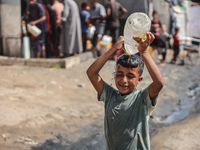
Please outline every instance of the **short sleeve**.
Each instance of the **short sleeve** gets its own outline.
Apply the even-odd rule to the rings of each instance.
[[[157,103],[157,97],[159,96],[157,96],[153,99],[150,98],[149,93],[149,85],[148,87],[141,90],[141,97],[144,103],[147,107],[148,110],[151,111],[154,109]]]
[[[90,17],[90,13],[86,13],[86,18],[89,19]]]
[[[101,17],[106,15],[106,12],[104,6],[101,6],[100,9],[100,13]]]
[[[124,7],[122,5],[118,3],[119,5],[119,11],[123,11],[122,10]]]
[[[100,96],[99,93],[97,99],[98,97],[98,101],[103,101],[104,103],[107,102],[107,101],[115,90],[114,88],[109,85],[105,82],[104,81],[103,90]]]
[[[39,8],[40,11],[39,14],[40,17],[45,16],[46,16],[45,11],[41,3],[39,6],[38,4]]]
[[[111,4],[109,3],[106,4],[106,9],[109,8],[111,9]]]

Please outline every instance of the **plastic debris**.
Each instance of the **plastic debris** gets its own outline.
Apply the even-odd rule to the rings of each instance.
[[[80,87],[85,87],[85,84],[76,84]]]
[[[30,137],[25,138],[27,137],[22,137],[22,138],[17,140],[17,142],[25,144],[36,145],[38,144],[38,142],[33,140],[33,139],[28,138]]]

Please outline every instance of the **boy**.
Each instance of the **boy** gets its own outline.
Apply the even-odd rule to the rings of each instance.
[[[83,2],[81,5],[82,10],[81,10],[80,14],[81,24],[82,36],[83,48],[83,52],[87,51],[86,50],[86,44],[87,38],[88,28],[90,21],[90,15],[89,10],[90,12],[90,7],[88,3],[87,2]]]
[[[145,150],[149,150],[150,148],[149,134],[148,123],[150,111],[153,109],[156,104],[156,100],[159,93],[163,86],[163,79],[161,73],[148,52],[147,48],[154,39],[154,35],[151,33],[147,33],[147,39],[143,40],[137,37],[133,37],[139,44],[138,48],[141,58],[137,54],[133,55],[128,55],[124,54],[118,58],[116,68],[115,79],[115,83],[118,91],[110,86],[100,77],[99,72],[106,62],[117,50],[121,49],[124,43],[124,37],[121,35],[115,45],[97,59],[87,70],[87,74],[91,82],[98,93],[98,99],[105,102],[105,127],[106,149],[109,150],[134,150],[138,149]],[[147,88],[137,91],[136,86],[142,81],[143,77],[141,76],[143,71],[144,62],[153,81]]]
[[[35,37],[37,38],[33,40],[35,48],[36,48],[36,57],[40,59],[41,51],[42,53],[43,58],[46,58],[46,53],[45,42],[45,38],[47,30],[46,17],[45,11],[42,5],[43,4],[38,3],[37,0],[29,0],[30,7],[29,8],[29,14],[28,16],[30,21],[29,24],[31,25],[35,25],[43,32],[37,37]]]
[[[161,23],[158,19],[158,15],[157,11],[154,10],[152,14],[153,19],[152,22],[150,32],[152,32],[155,37],[155,40],[151,43],[151,47],[153,47],[153,50],[157,49],[160,41],[160,35],[161,27]]]
[[[179,49],[180,45],[180,42],[178,34],[179,30],[179,29],[177,26],[175,29],[175,34],[173,36],[173,51],[174,49],[173,59],[171,61],[172,64],[175,64],[177,60],[177,58],[179,54],[180,48]]]

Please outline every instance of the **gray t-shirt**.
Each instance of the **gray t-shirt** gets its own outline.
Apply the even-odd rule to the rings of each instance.
[[[150,150],[149,127],[148,123],[150,111],[156,106],[157,97],[151,100],[149,96],[149,87],[145,88],[140,91],[137,91],[125,96],[121,96],[119,92],[108,84],[104,82],[104,85],[102,94],[98,96],[98,100],[105,102],[105,118],[104,123],[106,143],[106,149],[109,150]]]
[[[91,10],[90,14],[91,12],[91,18],[101,18],[101,17],[106,15],[106,12],[104,6],[98,3],[97,3],[96,7],[92,7]]]

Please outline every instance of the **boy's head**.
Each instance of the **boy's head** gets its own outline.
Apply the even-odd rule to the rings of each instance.
[[[179,27],[175,27],[175,33],[176,35],[179,31]]]
[[[144,63],[140,56],[139,57],[138,53],[134,55],[128,55],[124,54],[120,56],[117,60],[116,65],[115,82],[117,88],[121,94],[129,94],[135,91],[136,89],[137,84],[139,84],[141,80],[142,82],[143,77],[141,76],[143,72],[144,67]]]
[[[84,11],[85,10],[89,11],[90,9],[90,7],[88,3],[87,2],[83,2],[81,5],[81,7]]]
[[[97,5],[98,1],[96,0],[90,0],[90,2],[91,6],[95,7]]]
[[[37,2],[37,0],[29,0],[29,4],[32,6],[34,6]]]
[[[152,13],[152,15],[153,19],[157,19],[158,18],[158,14],[156,10],[155,9]]]

